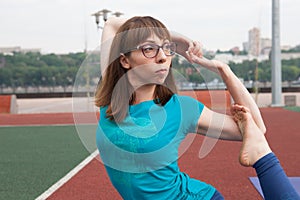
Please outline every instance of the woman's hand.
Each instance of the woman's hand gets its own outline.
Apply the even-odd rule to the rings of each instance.
[[[190,54],[192,54],[200,58],[203,56],[202,45],[200,42],[194,41],[193,41],[185,36],[175,32],[170,32],[171,36],[171,40],[177,44],[177,48],[176,53],[177,53],[186,58],[190,63],[194,63],[193,58]]]
[[[200,42],[196,41],[190,41],[189,44],[189,46],[186,52],[184,53],[187,55],[188,59],[191,63],[195,63],[196,60],[199,59],[203,58],[203,46]]]
[[[225,68],[229,66],[217,60],[210,60],[203,57],[203,46],[201,43],[197,41],[193,41],[184,36],[177,33],[172,32],[171,35],[172,41],[176,43],[177,45],[177,53],[183,56],[191,63],[199,64],[199,65],[217,73],[219,73],[217,72],[223,68]]]

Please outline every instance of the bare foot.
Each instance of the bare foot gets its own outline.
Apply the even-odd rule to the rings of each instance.
[[[231,109],[232,114],[240,129],[241,133],[243,137],[243,142],[242,147],[240,151],[239,160],[240,164],[244,166],[253,166],[256,161],[257,161],[264,156],[271,152],[272,152],[264,135],[260,129],[259,129],[254,121],[250,112],[246,107],[241,106],[237,105],[233,105]]]

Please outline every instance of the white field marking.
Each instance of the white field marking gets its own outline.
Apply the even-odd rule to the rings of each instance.
[[[99,155],[98,149],[97,151],[96,149],[95,151],[79,164],[74,168],[67,174],[57,182],[48,189],[43,193],[34,200],[44,200],[46,199],[67,182],[82,169],[88,164],[97,156]]]

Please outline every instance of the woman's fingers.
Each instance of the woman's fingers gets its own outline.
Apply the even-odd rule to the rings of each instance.
[[[188,50],[189,54],[194,54],[196,56],[201,58],[203,55],[203,51],[202,44],[200,42],[196,41],[191,41],[189,42],[189,46]]]

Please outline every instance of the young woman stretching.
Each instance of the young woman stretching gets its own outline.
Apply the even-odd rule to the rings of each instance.
[[[111,181],[122,197],[128,199],[223,199],[222,195],[212,186],[203,182],[191,178],[186,174],[180,171],[177,163],[178,157],[178,148],[182,140],[186,137],[187,133],[194,132],[211,137],[227,140],[243,140],[239,128],[232,116],[218,113],[212,111],[193,98],[178,95],[171,70],[172,66],[172,57],[176,52],[189,60],[219,74],[222,78],[235,103],[249,108],[254,122],[263,134],[266,130],[258,108],[253,99],[247,90],[226,64],[213,60],[208,60],[202,56],[202,51],[200,43],[191,41],[178,35],[171,35],[164,25],[159,21],[151,17],[134,17],[126,21],[124,19],[114,18],[108,20],[103,30],[101,52],[102,81],[96,92],[96,105],[100,107],[100,118],[96,138],[99,151]]]

